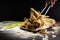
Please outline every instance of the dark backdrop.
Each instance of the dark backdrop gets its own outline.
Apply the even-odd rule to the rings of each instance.
[[[20,1],[6,1],[6,0],[5,1],[0,1],[0,21],[5,21],[5,20],[23,21],[24,17],[26,17],[29,18],[30,13],[29,13],[31,7],[33,7],[34,9],[41,11],[44,8],[44,4],[45,3],[44,0],[20,0]],[[56,5],[54,5],[54,7],[50,9],[49,13],[47,15],[50,15],[53,18],[57,20],[59,20],[60,16],[59,12],[57,13],[57,11],[59,11],[59,6],[60,6],[59,4],[58,5],[57,4]],[[60,2],[59,2],[60,3]],[[56,6],[57,5],[57,6]]]

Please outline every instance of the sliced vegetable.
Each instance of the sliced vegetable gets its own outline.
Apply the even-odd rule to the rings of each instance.
[[[2,28],[7,29],[8,29],[16,27],[19,25],[21,26],[23,23],[24,22],[15,22],[17,23],[13,23],[8,25]]]

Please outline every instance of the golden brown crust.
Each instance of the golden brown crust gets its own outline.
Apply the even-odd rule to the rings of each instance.
[[[51,26],[56,24],[56,21],[53,19],[49,18],[49,16],[42,15],[40,12],[35,10],[36,9],[31,8],[30,14],[31,12],[31,14],[29,19],[25,18],[23,26],[27,29],[32,29],[33,30],[38,28],[42,28],[43,26],[47,27],[45,26]],[[41,33],[46,33],[46,29],[42,29],[44,30],[41,30]]]

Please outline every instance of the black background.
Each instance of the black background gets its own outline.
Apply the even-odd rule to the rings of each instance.
[[[12,1],[5,1],[7,0],[3,1],[4,0],[0,1],[0,21],[10,20],[17,21],[23,21],[24,17],[30,18],[29,17],[30,13],[29,12],[31,7],[32,7],[37,10],[41,11],[44,7],[45,2],[43,1],[45,0],[23,0],[17,1],[19,0],[14,1],[10,0]],[[54,7],[50,9],[50,10],[47,15],[50,15],[52,19],[53,18],[57,20],[59,20],[60,18],[60,13],[59,12],[60,8],[59,10],[60,4],[59,5],[60,2],[57,2],[55,6],[54,4]]]

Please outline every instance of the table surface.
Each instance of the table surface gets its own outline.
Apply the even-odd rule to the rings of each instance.
[[[18,28],[13,31],[11,30],[11,31],[0,31],[0,40],[32,40],[32,38],[30,37],[28,35],[30,34],[28,34],[26,35],[26,33],[24,34],[24,31],[23,34],[21,33],[21,31],[17,30]],[[60,40],[60,31],[59,32],[60,28],[58,29],[58,33],[56,34],[56,37],[54,38],[50,37],[49,40]],[[39,37],[38,36],[35,38],[36,40],[42,40],[42,38],[41,37]],[[60,22],[57,22],[57,25],[59,27],[60,26]],[[27,38],[28,36],[29,38]],[[23,37],[21,38],[21,37]],[[2,24],[3,25],[3,24]],[[1,28],[1,27],[0,28]],[[21,34],[20,33],[21,33]],[[22,35],[23,35],[23,36]],[[31,36],[31,35],[30,36]],[[21,37],[20,36],[21,36]],[[24,38],[23,38],[24,37]]]

